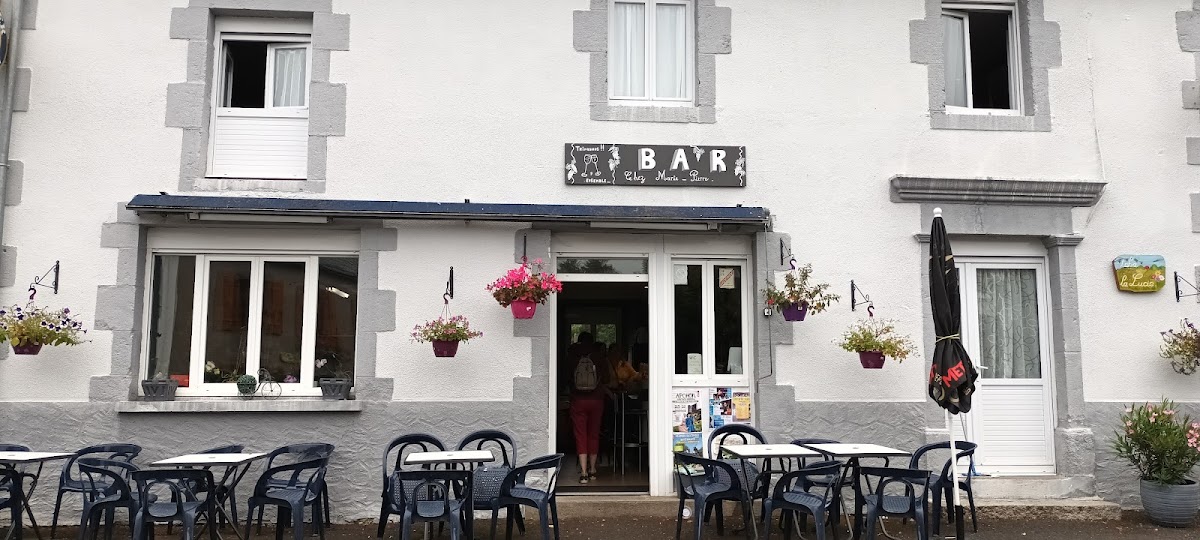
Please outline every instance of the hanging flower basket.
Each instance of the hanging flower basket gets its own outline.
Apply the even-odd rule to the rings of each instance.
[[[543,263],[542,259],[537,259],[531,264],[527,262],[516,268],[509,270],[505,275],[486,287],[502,307],[510,307],[514,317],[518,319],[529,319],[535,316],[537,305],[544,304],[551,294],[562,291],[562,285],[554,274],[542,271]]]
[[[784,276],[784,288],[776,288],[774,284],[770,284],[764,292],[767,305],[771,307],[778,307],[786,321],[794,322],[803,321],[808,313],[818,314],[823,311],[831,304],[839,300],[841,296],[826,292],[830,285],[826,283],[810,283],[812,272],[812,264],[805,264],[802,268],[787,271]]]
[[[411,335],[413,340],[420,343],[428,342],[432,344],[435,357],[455,357],[459,343],[483,336],[482,332],[472,330],[466,317],[459,315],[450,317],[444,316],[415,326]]]
[[[82,335],[87,333],[80,321],[72,317],[70,309],[51,310],[30,304],[23,307],[16,306],[0,309],[0,342],[10,342],[14,353],[20,355],[37,355],[44,345],[76,345],[83,342]]]
[[[881,369],[884,365],[886,358],[880,351],[862,351],[858,353],[862,367],[866,369]]]
[[[1169,360],[1173,370],[1180,374],[1189,375],[1195,373],[1200,366],[1200,333],[1195,324],[1184,318],[1179,329],[1172,329],[1162,332],[1163,343],[1160,347],[1160,356]]]
[[[868,318],[852,324],[836,344],[845,350],[858,353],[862,367],[868,369],[881,369],[887,357],[891,357],[901,362],[916,351],[915,346],[908,336],[899,334],[893,321],[872,318]]]

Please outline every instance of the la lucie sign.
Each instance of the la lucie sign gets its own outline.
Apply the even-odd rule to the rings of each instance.
[[[620,185],[718,187],[746,187],[746,150],[744,146],[660,145],[566,143],[564,163],[565,181],[567,185]]]
[[[1164,287],[1166,280],[1165,258],[1158,255],[1121,255],[1113,260],[1114,272],[1118,290],[1129,292],[1156,292]]]

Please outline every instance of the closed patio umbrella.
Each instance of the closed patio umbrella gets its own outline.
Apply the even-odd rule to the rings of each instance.
[[[961,310],[958,272],[941,214],[941,209],[937,208],[934,212],[929,248],[930,298],[936,337],[928,388],[929,396],[946,411],[946,423],[949,434],[952,465],[951,485],[954,492],[954,512],[956,524],[956,538],[964,538],[963,516],[958,481],[958,464],[955,432],[949,415],[969,412],[978,374],[960,338]]]

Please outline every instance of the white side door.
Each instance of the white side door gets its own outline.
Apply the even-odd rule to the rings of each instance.
[[[976,471],[983,474],[1017,475],[1024,474],[1053,474],[1055,470],[1053,441],[1054,415],[1052,369],[1048,315],[1048,302],[1044,260],[1005,258],[977,259],[965,258],[959,262],[962,309],[962,339],[980,372],[972,412],[965,417],[967,438],[980,444],[976,456]]]

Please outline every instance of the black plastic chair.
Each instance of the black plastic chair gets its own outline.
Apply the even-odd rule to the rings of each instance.
[[[763,501],[764,515],[763,524],[766,537],[770,537],[770,520],[774,510],[782,510],[781,519],[784,523],[785,538],[791,539],[790,522],[794,519],[796,514],[800,514],[799,526],[802,530],[806,527],[807,515],[813,515],[816,527],[815,531],[817,540],[824,540],[826,526],[832,529],[835,540],[838,536],[838,515],[840,511],[839,496],[842,463],[835,461],[828,461],[813,464],[782,475],[775,485],[772,495]]]
[[[888,516],[914,519],[917,527],[917,540],[929,540],[928,519],[928,495],[931,476],[929,470],[877,467],[861,467],[861,474],[868,478],[875,476],[878,480],[874,493],[864,494],[866,514],[866,539],[874,540],[876,525],[880,517]],[[895,486],[903,489],[901,494],[896,494]]]
[[[469,471],[461,470],[418,470],[414,471],[397,471],[396,476],[402,486],[412,486],[411,490],[405,487],[401,494],[403,508],[402,517],[401,540],[409,540],[413,524],[442,522],[449,525],[451,540],[458,540],[467,537],[466,531],[470,529],[468,525],[471,517],[467,513],[473,512],[471,502],[473,495]]]
[[[111,540],[116,509],[125,509],[128,513],[130,528],[133,528],[137,511],[140,505],[138,495],[130,487],[131,476],[139,467],[125,461],[84,457],[76,460],[83,488],[83,504],[78,535],[79,540],[97,537],[100,521],[104,520],[106,540]]]
[[[290,519],[295,540],[304,540],[304,509],[311,506],[313,513],[312,522],[316,528],[320,538],[324,540],[325,522],[321,519],[322,501],[322,493],[325,489],[325,477],[328,458],[318,458],[307,461],[271,467],[263,472],[256,483],[253,494],[248,500],[247,519],[244,538],[249,538],[255,507],[260,510],[260,517],[265,506],[277,506],[276,540],[281,540],[286,521]]]
[[[932,534],[940,534],[941,516],[941,503],[943,494],[945,499],[949,523],[953,523],[955,518],[952,495],[953,491],[953,472],[951,459],[947,458],[940,474],[934,477],[933,481],[929,488],[932,493],[932,512],[931,521],[933,525]],[[974,454],[978,444],[967,441],[955,441],[955,448],[960,451],[957,455],[957,459],[968,458],[968,473],[965,480],[958,480],[959,488],[966,493],[968,499],[973,531],[978,533],[976,508],[973,496],[970,471],[974,468]],[[925,445],[917,449],[913,454],[910,461],[910,468],[919,470],[921,458],[927,453],[938,450],[944,450],[949,454],[950,446],[949,440]]]
[[[561,465],[563,453],[537,457],[523,466],[514,468],[507,474],[500,487],[499,495],[493,500],[491,510],[491,533],[490,538],[494,540],[499,510],[503,508],[511,508],[521,506],[528,506],[538,509],[541,529],[541,539],[546,540],[550,539],[550,525],[553,524],[555,540],[559,538],[559,526],[556,499],[557,478]],[[534,487],[527,482],[528,474],[537,471],[545,471],[547,483],[544,490]],[[513,526],[517,512],[509,511],[507,517],[506,538],[511,538]]]
[[[17,504],[18,496],[14,491],[19,484],[21,473],[12,468],[0,468],[0,510],[6,509],[10,509],[10,523],[16,524],[19,519],[21,510],[20,505]]]
[[[155,523],[165,521],[169,523],[181,522],[184,540],[192,540],[195,536],[198,517],[206,517],[209,540],[218,539],[214,507],[217,490],[211,471],[204,469],[160,469],[155,470],[134,470],[130,474],[137,488],[138,509],[133,520],[132,539],[139,540],[145,538],[145,534],[152,531]],[[168,494],[170,502],[159,502]]]
[[[500,486],[507,475],[518,462],[517,446],[514,439],[508,434],[498,430],[479,430],[468,435],[457,445],[457,450],[486,450],[491,452],[499,461],[473,468],[473,490],[474,497],[472,502],[474,510],[491,510],[493,500],[499,495]],[[524,534],[526,530],[524,518],[519,505],[508,510],[517,513],[518,519],[516,524],[520,533]]]
[[[31,473],[23,466],[13,466],[0,464],[0,470],[11,470],[16,473],[16,477],[0,477],[0,491],[8,490],[11,486],[14,478],[18,478],[28,482],[22,501],[30,525],[36,530],[37,523],[33,513],[28,503],[28,497],[36,487],[44,462],[39,462],[36,473]],[[0,452],[27,452],[31,450],[29,446],[14,444],[0,444]]]
[[[315,460],[324,460],[326,466],[336,446],[326,443],[299,443],[280,447],[270,452],[266,457],[265,467],[269,469],[280,464],[291,464]],[[323,484],[322,491],[318,494],[322,499],[322,505],[323,512],[314,514],[317,519],[323,518],[323,525],[328,528],[331,524],[329,502],[327,486]],[[261,533],[263,514],[264,509],[260,508],[257,518],[257,533]],[[290,487],[286,480],[275,480],[272,486],[281,488]]]
[[[409,453],[444,451],[446,446],[436,437],[426,434],[409,434],[395,438],[386,446],[382,459],[382,497],[379,521],[377,527],[377,537],[382,538],[385,532],[389,516],[394,515],[403,516],[405,510],[404,493],[411,493],[415,484],[405,485],[397,475],[399,472],[411,470],[428,470],[430,467],[408,467],[403,463]],[[390,456],[395,453],[394,461]]]
[[[732,465],[737,474],[741,486],[748,491],[749,501],[766,498],[771,475],[782,473],[784,471],[772,469],[770,460],[765,460],[766,467],[761,471],[755,463],[747,461],[744,469],[741,459],[724,457],[722,447],[735,440],[734,444],[766,444],[767,440],[763,434],[755,428],[746,424],[727,424],[716,429],[710,434],[707,445],[710,458],[722,461]],[[704,520],[708,521],[713,510],[709,507],[704,514]],[[723,503],[718,503],[715,507],[717,512],[723,513]]]
[[[88,488],[84,486],[84,481],[78,474],[77,460],[84,457],[121,461],[129,464],[142,450],[140,446],[132,444],[103,444],[83,448],[75,452],[75,454],[64,463],[60,475],[52,518],[51,538],[54,538],[61,508],[62,497],[68,493],[85,493]],[[103,479],[97,478],[97,482],[103,483]]]
[[[695,528],[695,540],[701,540],[704,519],[700,519],[701,514],[706,515],[708,509],[727,500],[739,502],[742,506],[746,533],[750,535],[750,503],[747,490],[743,489],[735,466],[725,461],[704,458],[683,453],[675,453],[676,475],[679,483],[681,495],[677,515],[676,540],[681,536],[685,495],[693,501]],[[717,512],[718,535],[724,535],[723,513]]]

